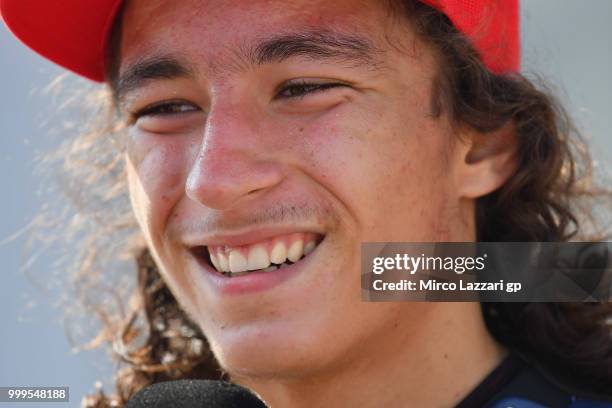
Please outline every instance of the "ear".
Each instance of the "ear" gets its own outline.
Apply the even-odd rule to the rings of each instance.
[[[459,195],[464,198],[474,199],[488,194],[500,188],[515,172],[518,166],[518,144],[516,128],[514,122],[510,121],[501,128],[495,131],[482,133],[472,129],[463,129],[461,140],[457,153],[462,156],[458,162],[457,183]]]

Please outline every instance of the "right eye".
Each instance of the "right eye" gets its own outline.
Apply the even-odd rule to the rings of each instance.
[[[196,112],[201,110],[197,106],[191,103],[183,101],[162,101],[164,102],[159,102],[149,105],[130,114],[132,123],[136,121],[140,118],[146,116],[159,117]]]
[[[158,102],[148,105],[129,114],[128,125],[133,126],[145,132],[160,134],[168,134],[187,133],[201,127],[205,118],[201,108],[193,103],[182,100],[168,100],[166,101]]]

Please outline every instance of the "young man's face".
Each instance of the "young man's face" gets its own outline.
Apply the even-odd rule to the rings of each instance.
[[[299,376],[348,364],[356,354],[381,347],[398,326],[407,332],[423,324],[437,304],[362,303],[360,287],[360,244],[367,241],[445,241],[474,239],[473,224],[457,186],[461,147],[447,121],[431,116],[432,81],[437,69],[431,50],[417,42],[407,23],[396,17],[379,1],[204,1],[133,0],[128,3],[123,20],[120,67],[122,107],[136,115],[129,129],[127,155],[131,197],[137,219],[163,275],[179,302],[202,328],[221,364],[237,377]],[[228,278],[214,271],[203,247],[214,253],[219,269],[228,266],[235,271],[264,266],[283,257],[283,245],[293,261],[301,256],[305,246],[307,255],[288,267]]]

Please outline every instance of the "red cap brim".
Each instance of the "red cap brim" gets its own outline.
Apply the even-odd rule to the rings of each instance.
[[[519,0],[420,0],[441,11],[447,15],[457,29],[469,38],[485,64],[490,70],[496,73],[515,72],[520,71],[520,31]]]
[[[59,1],[47,0],[0,0],[0,14],[11,32],[23,42],[39,54],[68,69],[95,81],[105,81],[105,55],[106,39],[122,0],[63,0]]]

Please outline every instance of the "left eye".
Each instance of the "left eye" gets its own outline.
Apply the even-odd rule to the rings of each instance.
[[[310,94],[322,92],[333,88],[347,86],[340,83],[316,83],[303,81],[299,82],[290,83],[281,88],[277,94],[275,98],[302,98]]]

